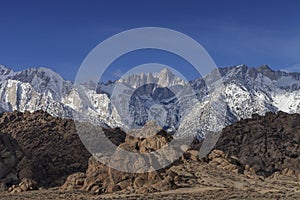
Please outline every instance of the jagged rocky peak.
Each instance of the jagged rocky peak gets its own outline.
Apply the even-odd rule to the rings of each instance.
[[[4,76],[8,75],[13,72],[12,70],[4,65],[0,64],[0,76]]]
[[[219,70],[222,75],[223,75],[229,72],[234,70],[247,69],[248,67],[247,65],[243,64],[241,65],[234,66],[224,67],[220,67]]]
[[[272,80],[276,80],[280,78],[280,77],[284,75],[288,75],[288,74],[282,71],[275,71],[271,69],[268,65],[263,65],[259,67],[258,66],[257,71],[261,73],[265,76],[266,76]]]
[[[41,67],[39,68],[30,68],[17,72],[10,77],[10,79],[15,80],[17,80],[23,83],[29,83],[37,92],[42,93],[46,93],[50,92],[54,99],[57,100],[61,100],[62,96],[64,93],[69,91],[71,87],[71,82],[64,80],[59,74],[52,70],[47,68]]]
[[[219,72],[223,78],[224,77],[227,78],[227,79],[231,77],[234,79],[237,78],[245,78],[245,76],[250,68],[247,65],[244,64],[240,65],[227,67],[223,67],[219,68]]]
[[[265,64],[261,66],[256,69],[261,72],[267,71],[266,72],[274,71],[267,65]]]
[[[13,78],[16,80],[19,80],[23,82],[31,83],[37,80],[37,79],[45,81],[60,82],[64,81],[64,79],[57,73],[50,69],[42,67],[38,68],[29,68],[16,73]]]
[[[300,73],[296,72],[291,73],[279,70],[275,70],[271,69],[268,65],[263,65],[257,68],[248,66],[243,64],[244,65],[233,66],[229,67],[219,68],[220,73],[224,79],[225,82],[232,81],[248,81],[249,79],[253,80],[264,77],[269,79],[275,83],[275,82],[280,81],[281,85],[283,80],[285,83],[291,83],[291,81],[296,81],[300,80]],[[281,79],[284,78],[284,80]]]
[[[134,88],[140,87],[141,86],[145,84],[146,84],[146,83],[145,79],[144,74],[130,74],[132,75],[128,75],[118,80],[117,83],[122,83],[127,84]]]
[[[170,86],[171,85],[175,85],[180,83],[179,77],[176,77],[172,72],[172,71],[167,68],[162,69],[160,72],[159,72],[157,76],[159,80],[158,79],[158,84],[164,87]]]
[[[149,83],[154,82],[154,78],[153,74],[149,72],[148,74],[147,72],[147,82]]]
[[[299,81],[300,79],[300,73],[298,72],[288,72],[280,70],[273,70],[267,65],[263,65],[259,67],[258,66],[257,71],[260,73],[269,78],[273,81],[278,81],[283,78],[285,79],[284,82],[287,82],[287,78],[288,79],[296,81]],[[281,81],[282,83],[282,80]]]
[[[162,87],[168,87],[176,85],[184,85],[186,84],[184,80],[174,74],[170,69],[166,68],[165,68],[160,71],[161,72],[156,73],[148,72],[149,73],[132,74],[118,80],[119,83],[125,83],[129,85],[134,88],[137,88],[150,83],[155,83]]]
[[[166,78],[171,79],[175,77],[175,76],[170,69],[166,68],[162,69],[158,74],[158,77],[161,78]]]

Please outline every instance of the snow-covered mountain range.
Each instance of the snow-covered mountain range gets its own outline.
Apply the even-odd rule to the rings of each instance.
[[[74,118],[85,117],[92,118],[103,124],[114,127],[128,125],[133,127],[142,125],[154,118],[162,127],[181,130],[185,133],[202,135],[205,127],[210,129],[219,128],[243,118],[250,118],[254,113],[263,114],[268,111],[276,112],[280,110],[289,113],[300,113],[300,73],[289,73],[281,71],[275,71],[265,65],[257,68],[253,68],[243,65],[223,68],[219,69],[222,79],[222,84],[214,83],[214,71],[204,77],[200,77],[192,81],[187,82],[176,76],[167,68],[158,73],[139,74],[131,75],[116,81],[105,84],[87,83],[80,85],[75,85],[71,82],[63,79],[60,75],[48,68],[31,68],[16,72],[0,64],[0,112],[17,110],[22,112],[27,111],[44,110],[52,115],[67,118]],[[210,101],[217,95],[218,99],[214,102],[217,106],[213,107]],[[207,82],[216,86],[208,92]],[[219,109],[217,104],[221,102],[223,109]],[[209,113],[211,118],[207,121]]]

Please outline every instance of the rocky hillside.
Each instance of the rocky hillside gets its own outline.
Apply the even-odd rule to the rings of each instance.
[[[4,138],[8,138],[4,140],[5,149],[10,150],[12,154],[18,156],[9,158],[15,162],[9,164],[11,169],[13,166],[16,181],[24,178],[28,178],[36,181],[40,187],[48,187],[61,185],[69,174],[79,171],[85,171],[87,167],[87,162],[90,155],[89,153],[82,144],[76,132],[74,123],[72,120],[56,118],[42,111],[38,111],[34,113],[25,112],[25,113],[16,112],[10,113],[2,113],[0,116],[0,131]],[[0,171],[2,172],[5,168],[0,167]],[[9,181],[8,186],[12,183]]]
[[[4,113],[0,117],[0,166],[0,176],[1,190],[7,191],[14,193],[46,187],[59,186],[61,193],[73,191],[91,192],[95,194],[101,194],[112,193],[120,195],[141,194],[170,191],[207,188],[218,190],[238,192],[242,191],[246,193],[253,192],[279,191],[283,194],[293,193],[300,181],[299,156],[300,115],[280,112],[276,114],[268,113],[264,116],[254,115],[252,119],[244,119],[225,128],[214,150],[206,157],[199,161],[198,151],[186,146],[181,146],[182,156],[170,165],[160,170],[146,173],[133,173],[121,172],[111,168],[99,162],[87,152],[76,133],[76,129],[72,120],[56,118],[42,111],[33,113],[25,112]],[[121,149],[137,153],[143,153],[152,152],[167,146],[173,137],[153,123],[149,123],[141,129],[132,131],[130,136],[120,129],[102,129],[110,140],[118,146],[117,151]],[[152,137],[146,138],[136,138],[131,135],[146,133]],[[141,160],[131,160],[131,166],[139,165]],[[145,156],[143,158],[153,162]]]
[[[192,148],[182,147],[184,153],[178,160],[171,165],[155,172],[138,174],[131,173],[119,172],[104,165],[91,157],[89,161],[88,170],[84,173],[77,173],[69,176],[62,188],[67,190],[78,189],[94,192],[98,194],[115,192],[126,193],[136,192],[139,193],[145,193],[159,191],[165,191],[185,187],[189,188],[209,186],[225,188],[233,188],[239,190],[277,189],[283,188],[276,181],[280,180],[282,184],[286,181],[297,185],[300,180],[300,164],[299,155],[300,143],[299,139],[300,133],[300,115],[280,112],[276,114],[267,112],[265,116],[253,115],[253,119],[245,119],[223,129],[222,135],[215,148],[208,156],[201,160],[198,159],[199,151]],[[138,139],[131,136],[127,135],[125,141],[119,145],[119,148],[123,148],[129,151],[142,153],[156,150],[167,144],[173,139],[167,134],[163,134],[160,131],[152,137],[145,139]],[[132,160],[132,165],[138,164],[141,160]],[[149,130],[156,131],[159,129],[151,127],[147,124]]]
[[[283,112],[279,112],[276,114],[268,112],[264,116],[254,115],[253,114],[251,119],[245,119],[224,128],[221,136],[215,148],[222,150],[228,154],[237,157],[242,163],[251,165],[250,166],[255,170],[257,174],[265,176],[270,176],[276,173],[284,173],[292,176],[300,174],[300,114],[288,114]]]

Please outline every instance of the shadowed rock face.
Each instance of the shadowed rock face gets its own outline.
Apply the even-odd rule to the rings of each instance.
[[[0,190],[6,190],[8,186],[9,186],[18,182],[17,171],[17,166],[20,160],[25,159],[24,154],[21,149],[16,140],[14,140],[11,136],[1,133],[0,134],[0,184],[1,182]]]
[[[236,156],[242,163],[251,165],[250,166],[255,170],[258,175],[269,176],[276,172],[295,174],[299,174],[300,158],[300,114],[288,114],[283,112],[279,112],[276,114],[267,112],[265,116],[253,115],[251,119],[245,119],[224,128],[221,136],[215,148],[222,150],[227,154]]]
[[[25,155],[26,154],[30,161],[19,158],[19,156],[15,167],[18,179],[29,178],[35,180],[40,186],[47,187],[62,185],[69,174],[80,171],[86,171],[88,159],[90,155],[81,142],[77,134],[73,121],[71,120],[55,118],[44,112],[38,111],[34,113],[27,112],[23,113],[16,112],[10,113],[3,113],[0,117],[0,131],[6,134],[6,137],[10,137],[14,139],[19,146],[13,145],[11,149],[17,152],[21,148]]]

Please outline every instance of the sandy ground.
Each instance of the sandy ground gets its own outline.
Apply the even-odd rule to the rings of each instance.
[[[93,200],[110,199],[128,199],[132,200],[136,199],[143,200],[153,199],[166,200],[176,199],[180,200],[193,199],[220,199],[220,200],[235,199],[300,199],[300,181],[298,181],[294,178],[284,177],[260,179],[250,179],[245,176],[244,175],[214,168],[206,164],[200,164],[196,162],[188,165],[183,165],[179,166],[182,171],[183,175],[182,177],[186,177],[186,180],[183,179],[178,189],[161,192],[142,194],[119,192],[111,194],[102,194],[100,195],[78,190],[74,190],[70,191],[62,190],[58,187],[54,188],[23,192],[13,194],[6,192],[0,193],[0,200],[44,200],[63,199],[80,200],[89,199]],[[189,176],[192,174],[196,174],[199,176]]]
[[[174,190],[163,192],[144,194],[108,194],[100,195],[92,194],[87,192],[79,191],[63,191],[56,188],[52,188],[47,190],[43,190],[31,191],[15,194],[5,193],[0,193],[0,200],[32,200],[39,199],[43,200],[58,199],[69,199],[80,200],[89,199],[93,200],[110,199],[127,199],[131,200],[136,199],[142,200],[143,199],[158,199],[163,200],[178,199],[178,200],[193,199],[249,199],[300,199],[300,188],[296,189],[293,191],[285,191],[272,189],[266,190],[237,190],[228,188],[206,187],[198,187],[194,188],[182,188]]]

